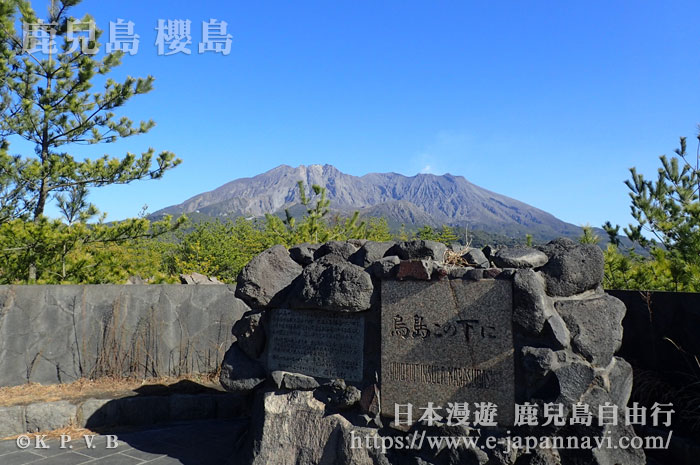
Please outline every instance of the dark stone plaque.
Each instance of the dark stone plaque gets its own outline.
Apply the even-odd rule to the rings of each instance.
[[[283,309],[270,310],[271,319],[267,358],[269,371],[280,370],[305,374],[311,376],[327,378],[340,378],[351,381],[361,381],[363,376],[364,316],[337,314],[327,312]]]
[[[395,404],[412,404],[414,423],[421,416],[421,409],[430,403],[444,408],[439,414],[446,417],[446,408],[450,402],[468,402],[473,412],[475,403],[490,402],[496,405],[497,413],[495,420],[505,426],[513,422],[515,397],[512,322],[512,282],[508,280],[445,280],[436,282],[418,281],[382,281],[381,405],[383,415],[393,417]]]

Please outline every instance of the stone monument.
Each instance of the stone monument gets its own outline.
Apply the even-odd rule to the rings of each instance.
[[[384,242],[355,241],[302,244],[289,250],[277,245],[254,258],[239,275],[236,295],[252,308],[232,328],[236,340],[224,357],[220,380],[226,388],[250,397],[251,421],[246,463],[286,465],[386,465],[407,463],[424,465],[493,464],[506,465],[645,464],[642,450],[607,448],[577,450],[534,447],[528,450],[498,446],[491,448],[471,447],[431,449],[428,445],[405,448],[376,447],[414,434],[502,439],[508,435],[634,437],[634,430],[622,422],[584,426],[571,421],[574,404],[588,404],[597,420],[600,405],[624,408],[630,398],[632,367],[614,353],[621,347],[624,304],[602,291],[603,255],[599,247],[558,239],[538,248],[465,249],[458,262],[445,262],[446,246],[432,241]],[[432,404],[437,406],[490,404],[498,407],[495,421],[486,425],[467,422],[453,426],[443,417],[428,427],[417,419],[402,425],[396,420],[397,406],[411,405],[417,410]],[[562,422],[555,425],[515,424],[514,407],[525,404],[538,408],[546,404],[562,404]],[[357,438],[366,438],[365,446],[356,446]]]

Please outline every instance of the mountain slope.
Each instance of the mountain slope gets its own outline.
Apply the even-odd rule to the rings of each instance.
[[[275,213],[298,204],[300,200],[297,184],[301,179],[307,187],[316,184],[326,187],[332,208],[341,212],[359,210],[365,216],[384,216],[393,224],[419,225],[428,224],[432,225],[451,224],[512,236],[523,237],[526,232],[541,240],[562,236],[580,236],[580,228],[560,220],[548,213],[519,201],[484,189],[471,183],[461,176],[422,174],[410,177],[394,173],[372,173],[360,177],[344,174],[331,165],[316,165],[293,167],[282,165],[254,177],[234,180],[212,191],[197,195],[180,204],[160,210],[154,216],[197,212],[210,216],[238,216],[255,217],[270,213]]]

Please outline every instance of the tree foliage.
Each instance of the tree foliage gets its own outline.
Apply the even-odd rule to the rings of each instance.
[[[700,263],[700,153],[696,153],[695,160],[690,160],[687,151],[686,138],[682,137],[680,141],[680,148],[675,150],[676,156],[669,158],[665,155],[660,156],[661,166],[658,170],[656,181],[648,180],[634,168],[631,169],[631,179],[626,181],[632,202],[631,212],[637,223],[625,229],[625,233],[634,241],[646,247],[655,247],[657,243],[678,258],[689,263]],[[645,231],[652,235],[653,239],[648,239],[643,235]]]
[[[165,151],[156,156],[152,148],[138,156],[128,153],[121,158],[106,155],[95,158],[80,158],[70,152],[75,146],[114,142],[119,139],[145,133],[155,125],[151,120],[135,124],[126,116],[117,117],[116,112],[133,96],[149,92],[153,86],[153,77],[139,78],[128,77],[121,83],[106,76],[120,63],[123,53],[116,51],[99,58],[90,51],[99,48],[100,31],[96,27],[94,40],[68,33],[76,22],[68,13],[80,0],[52,1],[47,18],[41,20],[27,0],[5,0],[0,3],[0,172],[0,252],[4,259],[0,272],[4,282],[29,281],[66,282],[76,278],[89,261],[72,259],[74,250],[156,236],[172,228],[169,217],[153,225],[143,218],[128,220],[115,225],[107,225],[100,219],[97,224],[87,224],[99,212],[87,200],[89,189],[114,184],[125,184],[142,179],[157,179],[180,162],[173,153]],[[30,25],[45,24],[56,45],[56,50],[44,55],[33,51],[15,30],[15,22]],[[8,155],[11,138],[20,138],[34,145],[34,154]],[[54,200],[67,221],[51,220],[44,216],[47,204]],[[105,79],[101,91],[93,90],[94,80]],[[88,14],[78,22],[82,24],[94,23]]]
[[[440,229],[435,231],[430,225],[425,225],[416,230],[415,236],[417,239],[438,241],[443,243],[448,246],[459,241],[459,238],[454,228],[443,224]]]
[[[583,244],[590,244],[597,245],[600,240],[599,236],[596,234],[591,226],[587,224],[582,227],[583,234],[579,238],[579,242]]]
[[[57,44],[57,53],[46,56],[26,50],[23,38],[14,33],[11,22],[3,23],[2,41],[5,46],[0,57],[1,67],[5,72],[0,91],[2,118],[0,122],[0,135],[6,145],[8,137],[17,136],[35,145],[34,156],[16,157],[13,161],[15,168],[10,179],[14,179],[14,190],[22,193],[20,208],[30,212],[32,219],[37,220],[44,213],[47,202],[53,194],[67,191],[77,186],[98,187],[113,184],[124,184],[144,178],[157,179],[179,162],[171,152],[162,152],[153,160],[155,152],[152,148],[138,156],[128,152],[123,158],[103,156],[97,158],[79,160],[68,151],[70,146],[115,142],[120,139],[148,132],[156,124],[151,120],[136,124],[125,116],[117,117],[115,112],[134,96],[152,91],[154,77],[139,78],[127,77],[122,83],[106,77],[121,61],[123,53],[116,51],[99,58],[89,51],[100,46],[95,42],[75,44],[81,37],[68,37],[69,24],[94,22],[88,14],[78,22],[67,14],[80,0],[63,0],[55,3],[43,23],[51,24]],[[28,1],[17,0],[6,4],[16,4],[18,17],[24,24],[39,24],[39,19]],[[104,75],[107,79],[101,91],[93,91],[93,80]],[[95,39],[99,39],[102,32],[95,28]]]
[[[624,253],[620,252],[619,227],[608,222],[603,226],[610,238],[610,244],[606,252],[606,284],[612,288],[651,289],[682,291],[700,291],[700,135],[698,135],[698,150],[693,158],[687,151],[687,138],[680,138],[680,146],[670,158],[665,155],[659,157],[661,164],[655,180],[647,179],[633,167],[629,170],[632,178],[624,182],[630,190],[631,212],[636,222],[623,229],[624,233],[634,242],[648,250],[651,257],[645,258],[629,250]]]
[[[650,256],[644,256],[636,253],[632,249],[622,252],[615,244],[609,244],[604,252],[605,260],[605,269],[604,288],[610,289],[658,290],[673,291],[700,292],[700,267],[670,258],[667,252],[660,248],[652,248]]]
[[[166,261],[170,274],[191,273],[195,272],[215,277],[224,282],[234,282],[241,269],[256,255],[269,247],[278,243],[277,237],[269,231],[250,220],[241,217],[233,221],[223,222],[219,221],[199,223],[189,232],[179,234],[179,241]]]
[[[136,270],[135,265],[146,265],[145,257],[135,253],[129,260],[127,251],[138,244],[144,245],[144,239],[151,239],[172,230],[170,221],[153,223],[143,218],[134,218],[112,225],[78,222],[71,224],[41,216],[38,221],[13,220],[0,225],[0,283],[11,284],[26,281],[27,271],[33,265],[37,271],[34,282],[43,283],[85,283],[122,282],[129,277],[130,270]],[[123,259],[109,258],[109,251],[118,253]],[[135,271],[131,274],[141,274]]]
[[[360,213],[356,211],[346,218],[336,215],[329,220],[330,202],[327,198],[326,188],[318,185],[311,185],[311,198],[307,194],[303,181],[299,181],[298,186],[301,204],[306,208],[306,212],[299,222],[287,209],[284,214],[286,219],[282,220],[273,215],[266,215],[266,229],[272,234],[277,236],[279,243],[290,246],[305,242],[314,243],[321,243],[333,240],[364,239],[381,241],[391,239],[391,234],[386,220],[374,218],[367,220],[360,220]]]

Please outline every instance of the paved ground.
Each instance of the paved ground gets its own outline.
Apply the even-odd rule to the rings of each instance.
[[[109,447],[109,433],[95,437],[90,448],[82,436],[74,438],[61,449],[59,440],[46,440],[45,444],[49,448],[37,448],[35,442],[25,449],[21,449],[14,440],[0,441],[0,465],[22,465],[26,464],[47,465],[95,464],[102,465],[135,465],[139,464],[160,465],[236,465],[239,459],[237,451],[247,427],[247,422],[242,420],[205,420],[153,426],[146,429],[112,434],[116,436],[116,447]]]

